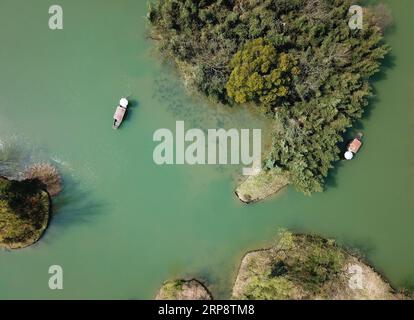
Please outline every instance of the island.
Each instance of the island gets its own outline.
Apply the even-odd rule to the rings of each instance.
[[[243,202],[249,203],[263,199],[289,185],[306,194],[323,191],[326,178],[330,170],[341,157],[341,146],[345,135],[362,116],[373,94],[370,79],[380,71],[382,61],[390,50],[383,40],[384,31],[393,19],[385,5],[363,7],[362,28],[351,28],[349,24],[352,17],[351,7],[360,1],[342,0],[254,1],[236,0],[225,1],[169,0],[160,0],[151,2],[147,18],[150,25],[149,37],[153,39],[163,59],[174,64],[189,91],[197,93],[225,106],[235,108],[242,104],[261,110],[273,123],[271,146],[263,152],[262,174],[250,177],[237,188],[236,193]]]
[[[171,280],[164,283],[156,295],[155,299],[158,300],[212,300],[212,296],[204,284],[203,284],[198,280],[194,279],[188,280],[179,279],[177,280]]]
[[[0,248],[11,249],[20,249],[31,245],[38,241],[47,228],[50,217],[51,207],[51,202],[49,194],[42,186],[37,179],[18,181],[0,177]]]
[[[23,178],[20,180],[15,180],[0,176],[0,248],[9,249],[19,249],[30,246],[38,241],[44,233],[49,223],[51,216],[52,198],[58,195],[62,189],[62,181],[58,169],[49,163],[38,163],[27,167],[23,172],[18,174]]]
[[[367,264],[357,254],[352,254],[336,244],[334,240],[326,239],[316,235],[296,234],[286,231],[282,231],[279,236],[275,247],[250,252],[246,254],[242,260],[233,289],[232,294],[233,299],[261,300],[298,299],[317,300],[321,299],[338,300],[364,300],[369,299],[382,300],[409,299],[408,295],[396,291],[385,281],[383,277]]]

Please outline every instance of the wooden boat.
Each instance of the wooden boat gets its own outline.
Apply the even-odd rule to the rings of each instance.
[[[125,98],[121,98],[119,103],[114,114],[113,119],[114,119],[113,126],[114,129],[118,129],[121,124],[122,123],[126,113],[129,101]]]
[[[358,152],[362,145],[362,143],[358,138],[354,138],[349,144],[348,147],[348,151],[349,151],[355,154]]]
[[[352,160],[354,156],[360,149],[362,145],[362,140],[361,142],[362,135],[357,135],[359,136],[355,138],[351,141],[350,142],[347,147],[347,151],[345,152],[344,156],[346,160]]]

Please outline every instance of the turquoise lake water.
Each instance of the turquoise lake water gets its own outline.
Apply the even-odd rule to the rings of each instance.
[[[64,14],[64,30],[50,31],[48,27],[50,1],[0,0],[0,140],[3,153],[7,153],[17,166],[3,165],[0,169],[12,173],[30,163],[47,160],[57,165],[62,171],[66,189],[54,202],[55,215],[47,232],[39,243],[22,251],[0,251],[0,299],[22,298],[59,299],[151,299],[164,280],[176,277],[197,277],[204,280],[217,298],[228,297],[241,256],[248,250],[270,245],[279,228],[316,233],[337,239],[340,243],[360,250],[375,267],[397,287],[414,287],[414,184],[414,154],[412,146],[414,94],[413,29],[414,1],[387,1],[396,22],[386,37],[393,50],[383,74],[374,83],[377,96],[371,103],[365,118],[356,126],[364,131],[364,146],[355,161],[339,163],[328,180],[326,192],[307,197],[289,188],[269,200],[249,206],[241,204],[232,193],[240,178],[241,168],[232,166],[156,166],[151,155],[156,144],[152,138],[154,131],[163,127],[173,129],[177,120],[184,120],[188,128],[262,128],[264,137],[269,131],[268,123],[259,115],[210,105],[188,96],[173,71],[160,63],[151,42],[146,39],[146,1],[74,1],[60,0]],[[111,129],[111,119],[118,100],[122,95],[130,95],[134,104],[121,131]],[[55,264],[62,265],[64,272],[64,290],[54,292],[48,288],[48,267]]]

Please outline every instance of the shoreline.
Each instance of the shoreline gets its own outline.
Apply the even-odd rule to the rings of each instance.
[[[240,201],[246,204],[250,204],[255,203],[277,194],[290,184],[287,175],[283,174],[276,170],[272,170],[266,171],[262,170],[262,172],[255,176],[251,176],[238,185],[234,192]]]

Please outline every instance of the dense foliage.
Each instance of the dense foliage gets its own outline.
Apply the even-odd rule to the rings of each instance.
[[[157,39],[163,52],[175,61],[187,80],[205,95],[228,104],[252,102],[264,108],[275,121],[278,129],[274,132],[273,147],[266,161],[266,168],[280,168],[288,174],[291,182],[298,189],[306,193],[322,190],[324,179],[339,153],[338,143],[342,142],[342,134],[361,116],[371,94],[369,78],[379,71],[381,61],[389,50],[382,42],[384,25],[389,21],[389,16],[383,6],[379,8],[366,8],[363,30],[351,30],[348,25],[350,7],[355,1],[343,0],[158,0],[151,6],[148,17],[152,25],[152,38]]]
[[[40,237],[46,227],[48,221],[50,204],[48,194],[42,190],[42,184],[37,180],[31,180],[17,181],[9,180],[0,177],[0,247],[5,246],[5,247],[14,248],[22,247],[33,243]]]
[[[298,68],[293,66],[292,60],[287,53],[277,54],[275,47],[267,42],[262,38],[258,38],[247,42],[240,51],[236,53],[230,63],[230,66],[232,70],[226,88],[228,96],[238,103],[244,103],[250,101],[263,104],[267,106],[274,106],[283,102],[289,94],[291,78],[289,73],[299,74]]]

